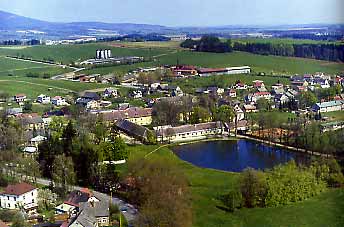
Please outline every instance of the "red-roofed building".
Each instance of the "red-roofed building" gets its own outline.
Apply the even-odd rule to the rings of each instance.
[[[5,224],[1,219],[0,221],[0,227],[9,227],[9,226]]]
[[[6,209],[18,209],[22,207],[23,207],[25,211],[29,212],[36,209],[37,207],[37,197],[38,193],[37,188],[29,184],[25,183],[17,183],[19,184],[12,185],[8,185],[5,189],[0,195],[0,207]]]
[[[26,100],[27,96],[24,94],[16,94],[14,97],[14,101],[18,103],[24,102]]]
[[[172,68],[172,71],[174,75],[179,76],[190,76],[190,75],[192,76],[197,75],[197,68],[194,66],[179,65],[174,68]]]

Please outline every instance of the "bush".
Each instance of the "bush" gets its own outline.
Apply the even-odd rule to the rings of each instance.
[[[266,177],[264,173],[263,172],[254,170],[255,169],[247,168],[242,174],[240,189],[242,194],[244,205],[247,207],[263,207],[265,202],[265,198],[267,191],[267,186]]]
[[[316,195],[325,190],[326,188],[326,183],[322,180],[317,178],[312,168],[299,168],[293,160],[285,165],[280,165],[276,167],[271,171],[267,175],[267,194],[265,200],[265,205],[268,207],[272,207],[289,204],[293,202],[301,201]]]
[[[234,212],[237,209],[241,208],[243,204],[243,198],[241,193],[239,189],[233,189],[228,193],[224,195],[221,196],[220,199],[223,204],[230,212]]]

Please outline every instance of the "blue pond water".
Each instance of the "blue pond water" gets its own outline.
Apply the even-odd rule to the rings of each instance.
[[[309,160],[309,156],[302,154],[281,149],[282,148],[271,147],[248,140],[241,140],[237,141],[218,141],[202,142],[172,147],[175,154],[180,158],[197,166],[202,167],[234,172],[240,172],[246,168],[250,167],[256,169],[269,169],[279,164],[294,160],[298,163],[305,164]]]

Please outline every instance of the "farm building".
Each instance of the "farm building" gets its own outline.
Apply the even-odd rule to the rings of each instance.
[[[312,108],[314,112],[328,112],[339,111],[344,110],[344,100],[334,100],[336,101],[323,102],[314,104]]]

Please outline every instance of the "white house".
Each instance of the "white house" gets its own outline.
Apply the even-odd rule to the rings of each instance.
[[[28,97],[24,94],[16,94],[14,97],[14,101],[18,103],[20,103],[24,102],[27,98]]]
[[[56,97],[52,98],[52,104],[58,106],[63,106],[68,104],[64,98],[60,96],[54,96]]]
[[[99,109],[101,107],[101,103],[97,101],[93,100],[92,100],[88,102],[87,101],[86,108],[87,109]]]
[[[236,116],[236,120],[234,117],[233,122],[238,121],[240,121],[244,119],[245,118],[245,114],[243,110],[237,105],[233,108],[234,110],[234,112]]]
[[[37,188],[29,184],[25,183],[17,183],[19,184],[12,185],[8,185],[5,189],[0,195],[0,208],[7,209],[18,209],[23,208],[26,212],[30,213],[30,211],[34,211],[37,207],[37,198],[38,192]]]
[[[118,92],[117,89],[111,88],[106,88],[103,94],[104,97],[116,97],[118,96]]]
[[[42,104],[49,104],[51,102],[51,98],[48,96],[42,94],[37,97],[37,102],[41,103]]]
[[[253,94],[250,94],[247,96],[247,100],[252,102],[256,102],[260,99],[263,98],[268,100],[271,99],[271,93],[269,92],[257,92]]]

